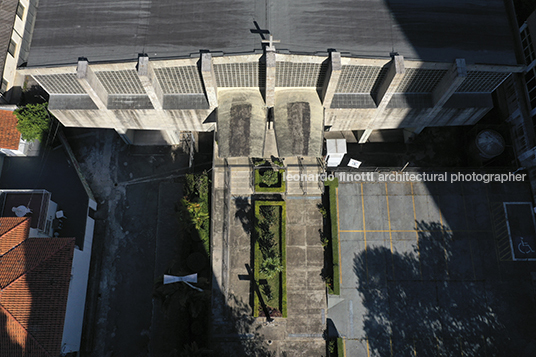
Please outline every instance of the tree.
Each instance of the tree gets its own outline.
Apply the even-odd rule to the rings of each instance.
[[[46,132],[48,131],[50,125],[51,117],[47,108],[47,102],[42,104],[29,104],[21,108],[15,110],[14,113],[18,120],[17,129],[21,134],[23,140],[30,141],[36,140],[42,141]]]

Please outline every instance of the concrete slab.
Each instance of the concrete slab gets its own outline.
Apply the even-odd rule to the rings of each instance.
[[[414,197],[415,211],[416,221],[421,222],[442,222],[441,212],[437,201],[436,196],[424,195],[415,195]]]
[[[308,267],[319,268],[319,269],[323,267],[324,263],[324,249],[320,246],[308,246],[306,252],[307,265]]]
[[[413,196],[402,195],[398,196],[389,196],[388,202],[389,208],[390,228],[393,230],[411,230],[415,229],[415,220],[414,203],[412,197]]]
[[[304,246],[306,243],[306,230],[299,226],[293,225],[289,225],[287,228],[287,234],[286,238],[287,246]],[[316,232],[317,234],[318,236],[318,232]]]
[[[447,185],[443,193],[440,184],[430,188],[417,182],[413,187],[413,198],[406,185],[388,185],[389,205],[391,220],[391,231],[384,226],[389,223],[389,215],[377,208],[384,205],[382,185],[363,184],[365,196],[366,231],[354,232],[340,232],[341,295],[334,300],[330,298],[328,314],[339,334],[347,339],[347,354],[369,348],[364,355],[458,355],[509,354],[513,349],[518,356],[531,338],[522,337],[535,325],[536,309],[527,297],[535,294],[528,272],[536,269],[535,262],[501,262],[497,257],[495,238],[491,228],[490,202],[507,197],[508,188],[495,187],[496,192],[489,195],[485,185]],[[355,207],[358,215],[362,210],[348,196],[353,192],[353,200],[360,200],[361,183],[340,185],[345,188],[339,191],[339,212]],[[415,201],[415,215],[418,221],[416,231],[413,214],[405,214],[403,205]],[[514,196],[526,190],[513,185]],[[375,209],[377,218],[369,218]],[[347,198],[340,197],[341,192],[347,193]]]
[[[287,255],[287,269],[306,269],[306,247],[289,246],[286,251]]]
[[[489,203],[486,195],[480,195],[472,194],[470,195],[465,195],[464,197],[466,218],[467,224],[467,229],[472,230],[483,230],[492,231],[492,223],[490,214]]]
[[[312,268],[307,271],[306,287],[307,286],[308,291],[321,291],[325,296],[325,284],[323,280],[322,279],[322,273],[321,269],[316,268]]]
[[[387,187],[386,192],[387,192],[389,196],[408,196],[412,195],[412,190],[411,183],[388,182],[387,182]]]
[[[303,232],[305,232],[305,244],[308,246],[318,246],[321,241],[319,228],[319,224],[314,225],[302,227],[297,227]]]
[[[363,221],[362,198],[361,194],[355,194],[350,190],[345,188],[351,185],[342,185],[339,187],[338,202],[339,207],[344,207],[344,209],[339,209],[338,220],[339,218],[339,230],[363,230]],[[353,185],[357,187],[361,185]]]
[[[467,229],[466,220],[466,212],[465,208],[464,199],[460,193],[455,195],[447,195],[449,196],[441,195],[439,197],[439,207],[441,211],[442,215],[442,223],[447,229],[454,230],[463,230]]]
[[[363,197],[365,210],[364,211],[364,216],[365,221],[364,226],[366,230],[389,230],[389,225],[388,220],[385,218],[388,217],[387,199],[385,195],[366,195]],[[370,186],[375,186],[373,185],[367,185]]]
[[[266,111],[263,99],[259,89],[220,89],[218,92],[219,101],[218,114],[218,134],[219,156],[223,158],[232,157],[262,157],[264,144],[266,124]]]
[[[315,89],[281,89],[276,91],[275,97],[274,118],[274,128],[277,140],[279,153],[282,157],[297,156],[305,156],[320,157],[322,153],[323,111],[321,102]]]
[[[307,289],[307,271],[301,270],[291,269],[287,269],[287,294],[302,292]]]
[[[364,339],[345,339],[345,343],[347,356],[369,356],[368,341]]]
[[[456,233],[449,245],[448,251],[449,251],[448,255],[447,266],[449,279],[454,280],[472,280],[476,279],[474,262],[472,256],[471,240],[465,237],[460,237]]]
[[[340,232],[339,235],[341,244],[345,241],[354,241],[363,242],[363,244],[364,244],[364,232],[360,231],[362,232]],[[362,249],[364,249],[364,245],[362,247]]]

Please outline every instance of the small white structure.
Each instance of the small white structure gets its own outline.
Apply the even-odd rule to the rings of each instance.
[[[347,166],[355,168],[359,168],[361,166],[362,162],[354,159],[350,159],[347,165]]]
[[[178,282],[186,282],[197,283],[197,273],[196,273],[185,276],[176,276],[164,274],[164,284],[168,284]]]
[[[347,147],[345,139],[327,139],[326,142],[327,151],[326,160],[328,167],[335,167],[340,165],[344,156],[347,152]]]

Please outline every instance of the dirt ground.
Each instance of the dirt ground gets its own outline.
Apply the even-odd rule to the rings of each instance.
[[[169,218],[169,208],[164,213],[159,207],[161,187],[178,199],[182,196],[181,178],[188,170],[188,156],[171,147],[135,147],[126,145],[113,130],[95,130],[71,129],[66,132],[70,142],[98,202],[90,279],[82,351],[85,356],[136,356],[161,355],[157,347],[151,344],[153,327],[162,328],[158,320],[162,316],[154,316],[153,288],[156,278],[162,275],[171,263],[170,259],[179,249],[176,234],[159,234],[159,215],[165,214]],[[168,205],[173,205],[173,200],[166,200]],[[173,223],[165,229],[174,229]]]

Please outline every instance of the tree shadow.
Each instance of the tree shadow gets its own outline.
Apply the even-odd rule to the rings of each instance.
[[[390,247],[369,245],[367,249],[355,254],[353,268],[358,280],[357,289],[361,296],[364,309],[363,326],[365,336],[368,340],[371,354],[384,356],[419,355],[429,356],[442,355],[451,356],[458,355],[471,356],[494,355],[521,355],[523,345],[518,342],[523,338],[530,340],[528,331],[523,337],[509,332],[505,319],[504,302],[508,293],[482,280],[468,279],[455,279],[448,274],[450,270],[454,271],[459,268],[453,260],[453,250],[464,238],[450,231],[439,222],[417,222],[418,237],[412,247],[404,252],[391,251]]]
[[[260,332],[262,325],[256,323],[256,319],[251,315],[251,308],[249,304],[233,294],[230,294],[225,307],[225,318],[228,322],[229,329],[225,331],[217,331],[223,334],[221,337],[216,336],[215,342],[215,355],[234,357],[250,356],[267,357],[275,356],[275,352],[269,350],[265,339]],[[251,328],[257,324],[254,329]]]
[[[235,218],[239,220],[242,225],[243,230],[249,235],[252,231],[252,205],[247,197],[236,197],[234,201],[236,209]]]

